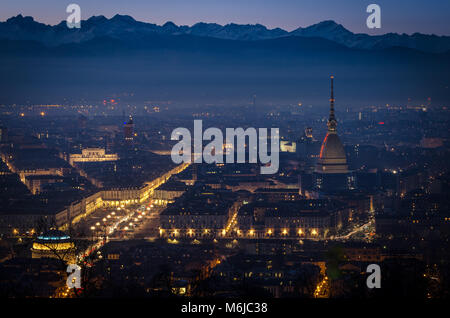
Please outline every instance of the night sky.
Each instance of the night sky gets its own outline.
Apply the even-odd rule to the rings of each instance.
[[[118,13],[133,16],[136,20],[161,24],[171,21],[179,25],[191,25],[197,22],[213,22],[221,24],[231,23],[248,24],[260,23],[270,28],[280,27],[289,31],[300,27],[304,27],[325,20],[334,20],[353,32],[373,34],[382,34],[391,32],[411,34],[415,32],[442,35],[450,35],[450,1],[446,0],[344,0],[340,1],[334,0],[139,0],[73,0],[69,1],[59,0],[2,0],[0,7],[0,21],[4,21],[10,17],[19,14],[33,16],[37,21],[55,25],[66,18],[65,7],[72,2],[80,5],[83,20],[95,15],[103,15],[109,18]],[[381,6],[382,16],[382,28],[376,31],[367,29],[365,22],[368,15],[366,8],[370,3],[375,3]]]

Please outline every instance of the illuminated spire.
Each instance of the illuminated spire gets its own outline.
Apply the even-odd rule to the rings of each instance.
[[[330,106],[330,111],[328,123],[327,124],[329,133],[330,132],[336,132],[337,122],[335,117],[334,106],[334,101],[335,101],[334,97],[333,82],[334,77],[333,75],[330,77],[331,81],[331,87]]]

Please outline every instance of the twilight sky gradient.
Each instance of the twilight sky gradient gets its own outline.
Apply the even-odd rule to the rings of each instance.
[[[260,23],[270,28],[280,27],[289,31],[300,27],[304,27],[325,20],[334,20],[350,30],[357,33],[380,34],[392,32],[410,34],[416,32],[441,35],[450,35],[450,1],[445,0],[295,0],[1,0],[0,9],[0,21],[4,21],[10,17],[19,14],[33,16],[37,21],[49,24],[56,24],[68,17],[64,10],[69,3],[76,3],[80,5],[83,21],[93,15],[103,15],[109,18],[118,13],[133,16],[136,20],[160,24],[171,21],[179,25],[191,25],[197,22],[215,22],[221,24],[231,23],[248,24]],[[382,29],[374,31],[367,28],[365,22],[367,17],[366,8],[370,3],[375,3],[381,6],[382,22]]]

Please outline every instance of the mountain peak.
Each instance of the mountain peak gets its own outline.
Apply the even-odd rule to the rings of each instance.
[[[314,25],[329,26],[335,26],[340,25],[333,20],[325,20],[323,21],[322,21]]]
[[[165,27],[177,27],[177,26],[174,22],[170,21],[168,21],[162,26]]]
[[[162,27],[162,28],[164,31],[165,32],[171,33],[175,33],[179,31],[179,27],[174,23],[171,21],[167,21]]]
[[[105,16],[101,15],[97,16],[92,16],[86,21],[95,22],[99,22],[108,20]]]
[[[351,46],[351,42],[353,41],[354,34],[341,25],[332,20],[327,20],[314,24],[304,28],[301,27],[291,32],[291,34],[297,36],[316,37],[320,37],[337,42],[343,44],[347,46]]]
[[[341,25],[332,20],[326,20],[310,26],[304,29],[313,29],[323,31],[327,31],[336,30],[346,32],[352,33],[351,32]]]
[[[116,14],[110,20],[118,21],[129,22],[135,22],[136,20],[132,17],[128,15],[124,15]]]
[[[22,14],[17,14],[19,15],[10,18],[5,22],[10,23],[21,23],[19,24],[30,23],[35,22],[33,18],[34,17],[28,16],[22,16]]]

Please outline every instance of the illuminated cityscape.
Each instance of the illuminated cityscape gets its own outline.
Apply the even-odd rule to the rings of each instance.
[[[136,298],[175,299],[182,302],[201,299],[384,299],[448,299],[450,294],[450,230],[449,155],[450,96],[449,92],[450,38],[422,34],[423,42],[408,34],[408,45],[383,35],[359,34],[359,41],[351,45],[341,39],[354,33],[330,20],[289,32],[257,25],[199,23],[192,26],[145,23],[124,15],[83,17],[80,29],[67,31],[65,24],[45,25],[28,16],[16,15],[0,23],[0,79],[11,77],[0,96],[0,298]],[[231,127],[243,129],[242,141],[218,140],[215,132],[228,132]],[[172,132],[181,128],[192,134],[188,150],[175,148],[180,136]],[[228,159],[217,161],[194,161],[199,152]],[[261,167],[273,167],[275,158],[279,167],[275,173],[263,174]],[[261,151],[275,138],[279,138],[276,150]],[[174,157],[189,153],[189,162],[175,162]],[[195,120],[204,123],[198,143]],[[372,282],[370,267],[382,272]],[[273,129],[270,136],[260,134],[263,128]],[[28,57],[21,48],[36,51]],[[249,154],[258,150],[257,160]],[[238,161],[243,152],[247,162]]]

